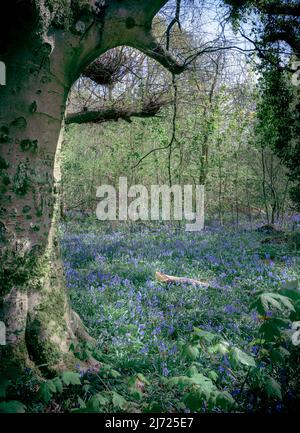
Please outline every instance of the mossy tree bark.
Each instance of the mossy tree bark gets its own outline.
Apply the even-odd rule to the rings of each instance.
[[[20,2],[14,0],[9,3],[11,9],[0,23],[0,56],[7,66],[7,81],[5,86],[0,86],[0,196],[1,200],[0,215],[1,266],[0,273],[0,318],[6,325],[6,345],[1,347],[1,368],[26,365],[35,366],[45,365],[50,370],[73,368],[75,361],[69,351],[71,340],[90,338],[77,314],[71,310],[65,288],[56,229],[58,214],[59,179],[56,170],[59,157],[58,147],[69,89],[84,68],[98,56],[111,48],[121,45],[128,45],[138,48],[159,61],[173,73],[180,73],[183,69],[156,42],[151,33],[152,18],[168,0],[156,0],[149,2],[145,0],[77,1],[36,0],[31,2]]]

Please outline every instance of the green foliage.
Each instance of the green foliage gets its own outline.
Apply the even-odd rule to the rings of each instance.
[[[264,147],[270,147],[278,156],[282,162],[289,169],[290,189],[291,196],[298,208],[300,201],[299,193],[300,171],[300,146],[299,135],[300,113],[299,94],[296,88],[291,85],[291,73],[283,72],[280,69],[266,61],[261,64],[262,75],[259,82],[260,98],[258,99],[257,112],[257,117],[258,121],[255,130],[256,139]],[[279,61],[279,56],[274,55],[275,63]]]
[[[264,384],[266,392],[268,396],[269,397],[277,399],[282,400],[282,395],[281,386],[274,378],[270,377],[268,378],[267,378]]]
[[[62,373],[61,377],[55,377],[54,379],[48,380],[40,385],[39,394],[41,398],[47,405],[53,397],[53,395],[57,393],[61,394],[64,390],[64,386],[75,385],[81,385],[80,377],[78,373],[68,371]]]
[[[79,385],[81,384],[80,379],[80,377],[78,373],[70,372],[63,372],[62,375],[62,380],[65,385]]]
[[[271,265],[273,277],[268,276],[270,265],[263,256],[272,253],[272,246],[265,245],[263,253],[259,254],[263,235],[257,232],[208,232],[191,235],[165,228],[133,232],[126,231],[114,234],[98,231],[91,235],[89,222],[87,238],[82,223],[74,235],[75,226],[72,221],[72,234],[62,243],[64,254],[68,254],[68,263],[74,263],[69,286],[74,308],[80,313],[93,334],[98,340],[96,345],[88,343],[72,344],[70,348],[80,360],[77,372],[67,371],[38,384],[28,372],[22,380],[6,379],[0,382],[0,398],[5,407],[11,401],[19,401],[27,412],[71,411],[75,413],[140,412],[221,412],[276,411],[278,406],[288,412],[290,393],[295,393],[292,402],[297,401],[297,371],[299,348],[292,340],[300,319],[298,282],[299,272],[299,257],[295,255],[293,263],[284,269],[289,275],[285,282],[280,282],[285,258],[293,252],[288,245],[280,245]],[[169,269],[174,276],[180,265],[190,277],[210,278],[211,286],[206,290],[187,285],[166,286],[153,280],[153,269]],[[145,278],[135,278],[134,265],[126,275],[124,263],[132,263],[134,257],[137,268],[142,267]],[[86,369],[84,365],[89,358],[96,358],[99,362],[99,368]],[[213,278],[218,278],[220,286],[214,287]],[[227,269],[235,269],[234,278]],[[86,261],[82,269],[81,255]],[[125,233],[128,243],[123,243]],[[165,254],[170,249],[174,255]],[[111,278],[110,284],[104,279]],[[121,278],[116,278],[120,270]]]
[[[12,400],[8,402],[4,402],[0,403],[0,413],[24,413],[26,409],[26,406],[20,402]]]
[[[183,356],[189,360],[196,360],[199,356],[199,350],[197,347],[190,345],[186,345],[183,350]]]
[[[80,403],[81,409],[86,409],[87,412],[100,412],[102,408],[108,405],[109,401],[109,397],[104,395],[106,394],[97,393],[90,398],[86,405],[82,400]]]
[[[285,309],[289,311],[295,311],[293,304],[291,302],[288,297],[281,295],[277,293],[262,293],[258,298],[252,305],[252,308],[256,308],[259,313],[262,314],[266,314],[268,310],[275,309],[281,311]]]
[[[237,367],[240,365],[238,364],[244,365],[250,367],[255,367],[256,365],[254,358],[241,350],[239,348],[233,347],[229,352],[229,358],[231,363],[233,367]]]

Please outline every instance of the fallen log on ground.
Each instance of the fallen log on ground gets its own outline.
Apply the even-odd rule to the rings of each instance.
[[[156,275],[156,279],[160,282],[167,283],[176,283],[189,284],[198,285],[204,287],[208,287],[209,283],[206,281],[202,280],[198,280],[185,277],[179,277],[167,275],[163,273],[159,272],[156,272],[155,275]]]

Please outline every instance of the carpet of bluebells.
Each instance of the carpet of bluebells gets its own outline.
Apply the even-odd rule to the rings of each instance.
[[[250,228],[236,230],[212,227],[196,233],[185,232],[183,228],[165,225],[119,227],[112,229],[82,221],[63,223],[61,230],[62,248],[67,283],[73,307],[81,316],[90,334],[96,339],[98,359],[116,374],[103,376],[96,391],[114,391],[127,411],[218,411],[287,411],[297,400],[298,382],[295,377],[296,372],[283,363],[276,367],[264,357],[260,332],[262,319],[256,309],[249,307],[259,293],[277,291],[286,284],[297,279],[300,273],[300,255],[296,247],[288,243],[261,243],[266,235]],[[156,270],[171,275],[209,281],[209,288],[185,284],[170,285],[155,281]],[[225,350],[218,356],[206,346],[212,345],[214,337],[220,342],[237,348],[241,363],[235,366],[228,358]],[[248,379],[253,359],[256,366],[258,382],[261,374],[268,374],[269,391],[265,393]],[[201,407],[197,407],[196,387],[204,380],[208,390],[201,398]],[[208,394],[215,388],[223,393],[209,403]],[[266,312],[265,319],[273,314],[271,309]],[[197,333],[205,338],[197,340]],[[78,371],[82,376],[81,367],[78,363]],[[79,404],[84,405],[83,396]],[[282,343],[287,353],[288,347]]]

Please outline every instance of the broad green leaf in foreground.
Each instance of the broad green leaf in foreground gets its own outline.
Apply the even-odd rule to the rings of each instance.
[[[12,401],[0,403],[0,413],[25,413],[26,407],[24,404],[18,401],[16,401],[12,400]]]
[[[81,385],[80,377],[78,373],[72,372],[63,372],[62,375],[62,381],[67,385]]]
[[[271,397],[277,398],[281,400],[282,400],[282,397],[281,386],[276,380],[271,377],[268,377],[265,383],[265,389],[268,396]]]
[[[256,308],[260,314],[266,314],[266,312],[272,309],[276,309],[280,311],[286,309],[290,311],[295,311],[294,307],[291,301],[288,297],[281,295],[277,293],[266,292],[261,294],[256,301],[252,304],[252,308]]]
[[[256,365],[254,358],[241,350],[238,348],[234,347],[230,350],[229,357],[229,358],[233,366],[233,367],[237,367],[239,363],[240,364],[251,367],[255,367]]]

